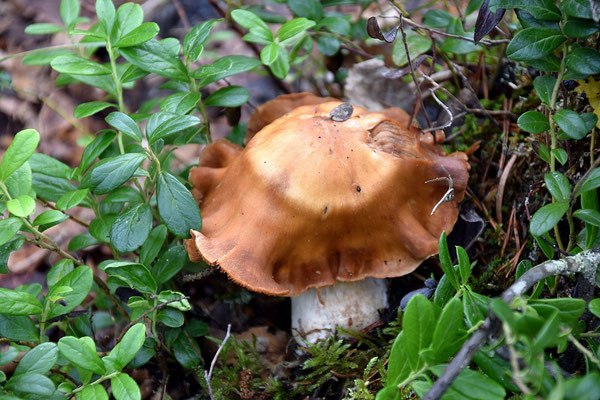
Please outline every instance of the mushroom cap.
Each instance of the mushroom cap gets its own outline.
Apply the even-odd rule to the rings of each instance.
[[[358,281],[367,277],[388,278],[410,273],[425,259],[437,253],[440,232],[452,230],[458,214],[458,206],[467,184],[469,167],[463,152],[446,156],[440,147],[420,140],[420,131],[413,126],[409,131],[383,113],[356,108],[350,118],[343,122],[334,122],[328,115],[341,101],[298,107],[264,127],[243,149],[224,141],[218,141],[208,146],[201,155],[199,166],[191,170],[190,180],[195,187],[194,194],[200,202],[203,219],[202,232],[191,230],[192,238],[185,242],[191,260],[203,260],[212,265],[218,265],[236,282],[248,289],[272,295],[296,296],[309,289],[334,285],[338,281]],[[430,211],[449,189],[446,180],[424,183],[432,179],[446,177],[449,172],[454,182],[455,196],[453,200],[442,204],[432,216]]]
[[[308,92],[302,92],[289,94],[279,96],[257,107],[251,116],[247,124],[246,135],[243,142],[247,144],[252,138],[257,133],[263,128],[278,118],[300,106],[305,105],[315,105],[331,101],[337,101],[337,99],[329,97],[320,97]]]

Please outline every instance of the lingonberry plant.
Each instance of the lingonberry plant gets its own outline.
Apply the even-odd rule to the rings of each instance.
[[[79,0],[60,1],[61,24],[35,23],[24,30],[30,35],[65,34],[70,44],[25,52],[24,65],[49,66],[58,74],[55,85],[83,84],[103,91],[103,99],[77,105],[73,117],[105,116],[105,128],[86,140],[78,165],[69,165],[37,151],[41,135],[29,128],[16,133],[0,164],[0,273],[6,274],[9,255],[28,242],[61,257],[46,273],[45,282],[0,289],[0,367],[14,366],[0,371],[0,399],[141,399],[142,393],[134,372],[151,362],[163,369],[162,391],[167,386],[164,369],[177,363],[194,377],[197,397],[249,399],[259,395],[278,399],[314,397],[355,399],[454,398],[600,399],[600,348],[597,341],[600,299],[594,297],[600,242],[600,211],[597,190],[600,185],[600,163],[596,135],[600,113],[600,55],[596,49],[600,20],[597,2],[585,0],[472,0],[466,4],[413,7],[391,0],[391,5],[362,0],[287,0],[285,12],[275,13],[268,4],[247,6],[229,2],[222,19],[207,19],[178,38],[159,38],[159,25],[145,21],[142,7],[134,2],[115,6],[111,0],[95,0],[95,16],[83,19]],[[371,333],[344,331],[351,341],[335,337],[308,347],[291,373],[268,376],[255,347],[226,337],[216,354],[234,362],[217,366],[204,360],[200,338],[208,336],[207,319],[200,317],[175,278],[183,270],[198,272],[209,267],[190,262],[181,241],[203,225],[200,211],[187,182],[189,168],[174,161],[177,146],[209,144],[213,139],[207,106],[234,109],[248,103],[249,89],[229,84],[228,78],[250,70],[282,80],[314,81],[306,66],[327,77],[325,67],[332,69],[338,85],[349,74],[345,66],[362,58],[382,58],[388,64],[364,79],[417,82],[414,114],[428,124],[424,132],[446,129],[446,145],[472,154],[472,187],[468,195],[491,229],[451,253],[445,234],[440,238],[439,265],[429,273],[440,280],[406,294],[404,311],[387,313],[387,326]],[[207,60],[202,56],[217,26],[234,25],[255,51],[256,57],[233,54]],[[165,96],[150,99],[134,110],[126,94],[150,74],[160,77]],[[70,238],[66,250],[45,231],[69,220],[81,225],[86,232]],[[96,266],[79,257],[82,250],[101,245],[111,254]],[[532,168],[511,184],[509,177],[520,156]],[[237,118],[228,139],[242,146],[244,127]],[[114,328],[108,341],[97,338],[98,329]],[[90,223],[78,218],[74,208],[89,210]],[[510,239],[516,243],[512,257],[504,256]],[[576,291],[569,275],[580,273]],[[341,12],[350,4],[355,15]],[[377,18],[391,10],[394,18]]]

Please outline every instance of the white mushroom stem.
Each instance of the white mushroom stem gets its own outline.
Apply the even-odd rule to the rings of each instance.
[[[317,289],[311,289],[300,295],[291,298],[292,306],[292,328],[297,340],[312,343],[331,336],[335,333],[336,326],[358,330],[366,327],[379,319],[378,310],[386,308],[388,304],[387,297],[387,285],[385,279],[368,278],[357,282],[339,282],[334,286]]]

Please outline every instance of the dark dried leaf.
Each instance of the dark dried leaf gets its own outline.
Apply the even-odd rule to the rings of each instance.
[[[478,44],[480,40],[493,30],[496,25],[501,21],[505,13],[505,9],[500,8],[494,13],[491,12],[488,7],[489,0],[485,0],[481,6],[479,12],[476,22],[474,33],[474,40],[475,44]]]
[[[398,28],[398,26],[394,27],[392,30],[387,33],[383,33],[377,21],[376,17],[370,17],[367,22],[367,32],[370,37],[378,39],[384,41],[388,43],[392,43],[396,39]]]

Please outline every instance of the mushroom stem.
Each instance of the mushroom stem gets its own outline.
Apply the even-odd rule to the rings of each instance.
[[[385,279],[368,278],[361,281],[353,282],[339,282],[334,286],[317,289],[311,289],[300,295],[291,298],[292,306],[292,328],[298,341],[312,343],[334,335],[336,326],[359,330],[377,321],[379,317],[377,310],[386,308],[388,304],[387,297],[387,285]]]

